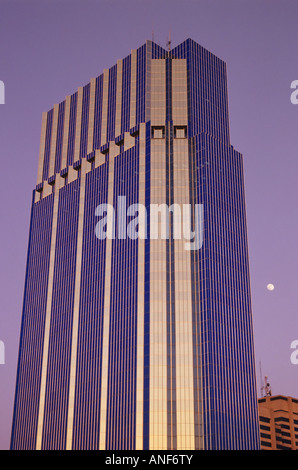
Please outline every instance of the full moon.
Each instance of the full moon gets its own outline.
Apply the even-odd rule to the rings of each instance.
[[[270,291],[273,291],[274,289],[274,285],[270,283],[270,284],[267,285],[267,289]]]

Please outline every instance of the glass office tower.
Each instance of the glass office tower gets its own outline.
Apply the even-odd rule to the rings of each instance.
[[[226,66],[224,62],[189,38],[173,50],[166,50],[149,41],[112,67],[43,114],[37,184],[33,196],[14,412],[11,449],[259,449],[259,437],[243,169],[242,155],[230,145]],[[195,207],[203,208],[200,229],[202,244],[186,250],[185,238],[175,236],[175,219],[173,210],[168,211],[168,236],[161,236],[162,220],[152,222],[151,212],[156,205],[168,208],[190,206],[191,229],[195,234]],[[145,208],[145,236],[123,236],[123,230],[115,221],[112,236],[96,237],[96,227],[99,220],[97,207],[114,207],[115,220],[132,221],[130,209],[136,204]]]

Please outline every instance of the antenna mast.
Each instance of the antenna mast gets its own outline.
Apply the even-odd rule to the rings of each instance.
[[[169,37],[167,43],[167,47],[168,51],[171,51],[171,31],[169,31]]]
[[[265,383],[264,385],[263,378],[261,365],[261,361],[259,362],[260,370],[261,388],[261,397],[271,396],[272,394],[270,383],[268,381],[268,377],[266,376],[264,377],[265,381]]]
[[[272,395],[270,383],[268,382],[268,378],[269,377],[265,376],[265,396],[270,396]]]
[[[261,360],[259,363],[260,368],[260,372],[261,388],[261,398],[263,397],[264,391],[263,375],[262,375]]]

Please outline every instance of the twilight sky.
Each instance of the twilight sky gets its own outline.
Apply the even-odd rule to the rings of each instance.
[[[5,83],[6,103],[0,106],[1,216],[0,246],[1,251],[0,290],[0,339],[5,344],[5,364],[0,366],[0,449],[9,449],[23,296],[32,191],[36,182],[42,111],[46,111],[111,66],[152,37],[154,30],[154,41],[165,47],[170,29],[173,47],[190,37],[222,59],[227,63],[231,138],[232,145],[244,155],[246,198],[258,392],[260,396],[260,360],[263,374],[268,376],[274,393],[298,398],[298,366],[291,363],[291,342],[298,339],[298,209],[298,106],[290,103],[291,82],[298,79],[298,0],[19,0],[0,0],[0,79]],[[269,282],[276,288],[270,292],[266,287]]]

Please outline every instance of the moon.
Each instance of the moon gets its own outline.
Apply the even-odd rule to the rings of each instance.
[[[270,291],[273,291],[274,289],[274,285],[270,283],[267,285],[267,289]]]

